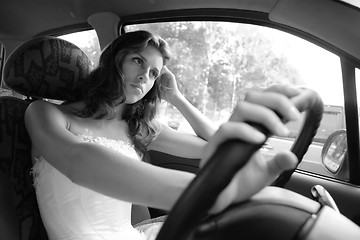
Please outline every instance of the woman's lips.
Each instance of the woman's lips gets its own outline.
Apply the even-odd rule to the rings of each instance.
[[[142,86],[135,84],[131,84],[132,87],[139,90],[142,94],[143,93],[143,89]]]

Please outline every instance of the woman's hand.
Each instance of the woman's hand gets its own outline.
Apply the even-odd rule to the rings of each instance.
[[[160,86],[162,94],[162,98],[167,101],[174,105],[173,101],[178,97],[182,95],[178,88],[176,78],[174,74],[165,66],[164,66],[162,70],[161,75],[159,80],[160,82]]]
[[[287,121],[299,119],[300,114],[293,104],[291,99],[299,95],[301,90],[287,86],[276,86],[262,91],[252,91],[248,92],[244,100],[238,102],[228,122],[222,125],[213,137],[209,141],[204,150],[204,154],[202,159],[200,165],[203,166],[221,143],[229,139],[238,139],[252,143],[261,143],[265,140],[265,136],[255,128],[246,122],[254,122],[264,126],[269,129],[272,134],[280,136],[287,136],[289,131],[281,120],[284,119]],[[260,152],[255,153],[249,162],[236,174],[231,182],[223,191],[219,196],[216,203],[210,211],[212,213],[218,212],[222,210],[232,203],[242,201],[247,199],[275,180],[283,171],[295,168],[297,163],[296,156],[289,151],[285,151],[277,154],[274,158],[267,160],[262,156]]]
[[[177,86],[176,76],[164,65],[159,81],[160,87],[162,94],[162,98],[177,108],[185,118],[192,128],[198,137],[206,141],[215,133],[216,129],[213,123],[207,117],[191,104],[179,90]],[[187,141],[186,142],[185,146],[190,144],[194,147],[199,147]],[[183,153],[184,149],[176,143],[177,148],[179,148]],[[197,152],[200,154],[202,147]],[[181,142],[185,142],[183,140],[179,139]]]

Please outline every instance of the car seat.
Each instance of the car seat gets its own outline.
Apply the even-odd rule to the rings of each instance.
[[[75,99],[82,85],[90,71],[91,61],[80,48],[65,40],[53,37],[37,37],[26,42],[17,48],[8,58],[5,64],[3,79],[6,86],[24,97],[4,96],[0,97],[0,215],[0,225],[1,239],[8,239],[43,240],[48,239],[40,216],[31,174],[32,167],[31,156],[31,142],[24,124],[24,113],[31,101],[38,99],[48,99],[60,104],[62,101]],[[140,206],[133,206],[133,224],[150,217],[148,210]]]

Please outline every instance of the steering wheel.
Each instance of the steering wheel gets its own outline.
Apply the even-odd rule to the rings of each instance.
[[[191,239],[195,229],[204,221],[207,211],[212,207],[221,191],[229,184],[233,177],[249,160],[254,153],[259,150],[266,140],[260,144],[252,144],[239,140],[229,140],[220,145],[217,150],[198,174],[185,190],[170,212],[156,239],[158,240],[179,239]],[[319,126],[322,117],[323,109],[323,104],[321,99],[318,94],[310,90],[304,90],[300,95],[295,105],[301,112],[305,111],[305,117],[301,131],[290,150],[297,156],[299,163],[302,159],[313,139]],[[290,178],[293,171],[286,171],[274,183],[275,186],[283,186]],[[267,138],[271,135],[267,129],[257,124],[251,124],[265,134]]]

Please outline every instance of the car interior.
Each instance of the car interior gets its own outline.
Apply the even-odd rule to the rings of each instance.
[[[32,175],[31,144],[24,122],[24,112],[31,102],[42,98],[57,104],[74,99],[93,66],[90,53],[65,37],[69,34],[91,30],[96,36],[100,51],[120,34],[135,29],[149,29],[166,34],[170,41],[175,38],[170,32],[170,26],[180,26],[175,32],[179,34],[180,29],[189,32],[192,25],[196,31],[205,26],[209,37],[211,30],[220,31],[208,23],[229,23],[253,25],[287,33],[312,44],[336,56],[340,85],[336,89],[343,101],[341,106],[327,104],[323,95],[312,95],[304,100],[306,107],[300,106],[305,112],[303,125],[294,127],[294,139],[279,139],[268,134],[269,139],[264,146],[230,144],[217,152],[211,165],[203,171],[199,171],[199,159],[186,159],[154,151],[148,152],[152,165],[196,173],[197,177],[171,212],[133,205],[132,220],[133,225],[146,219],[169,215],[157,239],[231,239],[235,237],[257,239],[360,239],[360,154],[357,85],[360,75],[360,30],[360,6],[356,1],[324,0],[272,0],[240,1],[192,0],[86,1],[38,0],[30,2],[22,0],[4,0],[0,12],[0,26],[0,38],[1,54],[0,58],[1,82],[0,113],[0,239],[48,240],[37,204]],[[260,149],[270,157],[284,147],[298,153],[299,165],[295,171],[286,172],[271,186],[266,194],[254,197],[245,202],[232,206],[219,215],[204,217],[212,202],[228,182],[235,170],[241,168],[255,150]],[[320,85],[319,90],[330,91],[332,85],[325,71],[333,68],[316,61]],[[183,123],[176,118],[166,118],[166,123],[181,130]],[[224,65],[224,60],[218,65],[211,65],[216,73],[216,67]],[[335,98],[335,91],[329,93],[329,99]],[[206,105],[194,98],[199,107]],[[186,49],[181,44],[176,42],[178,49]],[[273,66],[274,71],[287,72]],[[184,82],[182,88],[191,93]],[[227,159],[226,163],[221,163],[221,159]],[[213,77],[220,82],[220,76]]]

